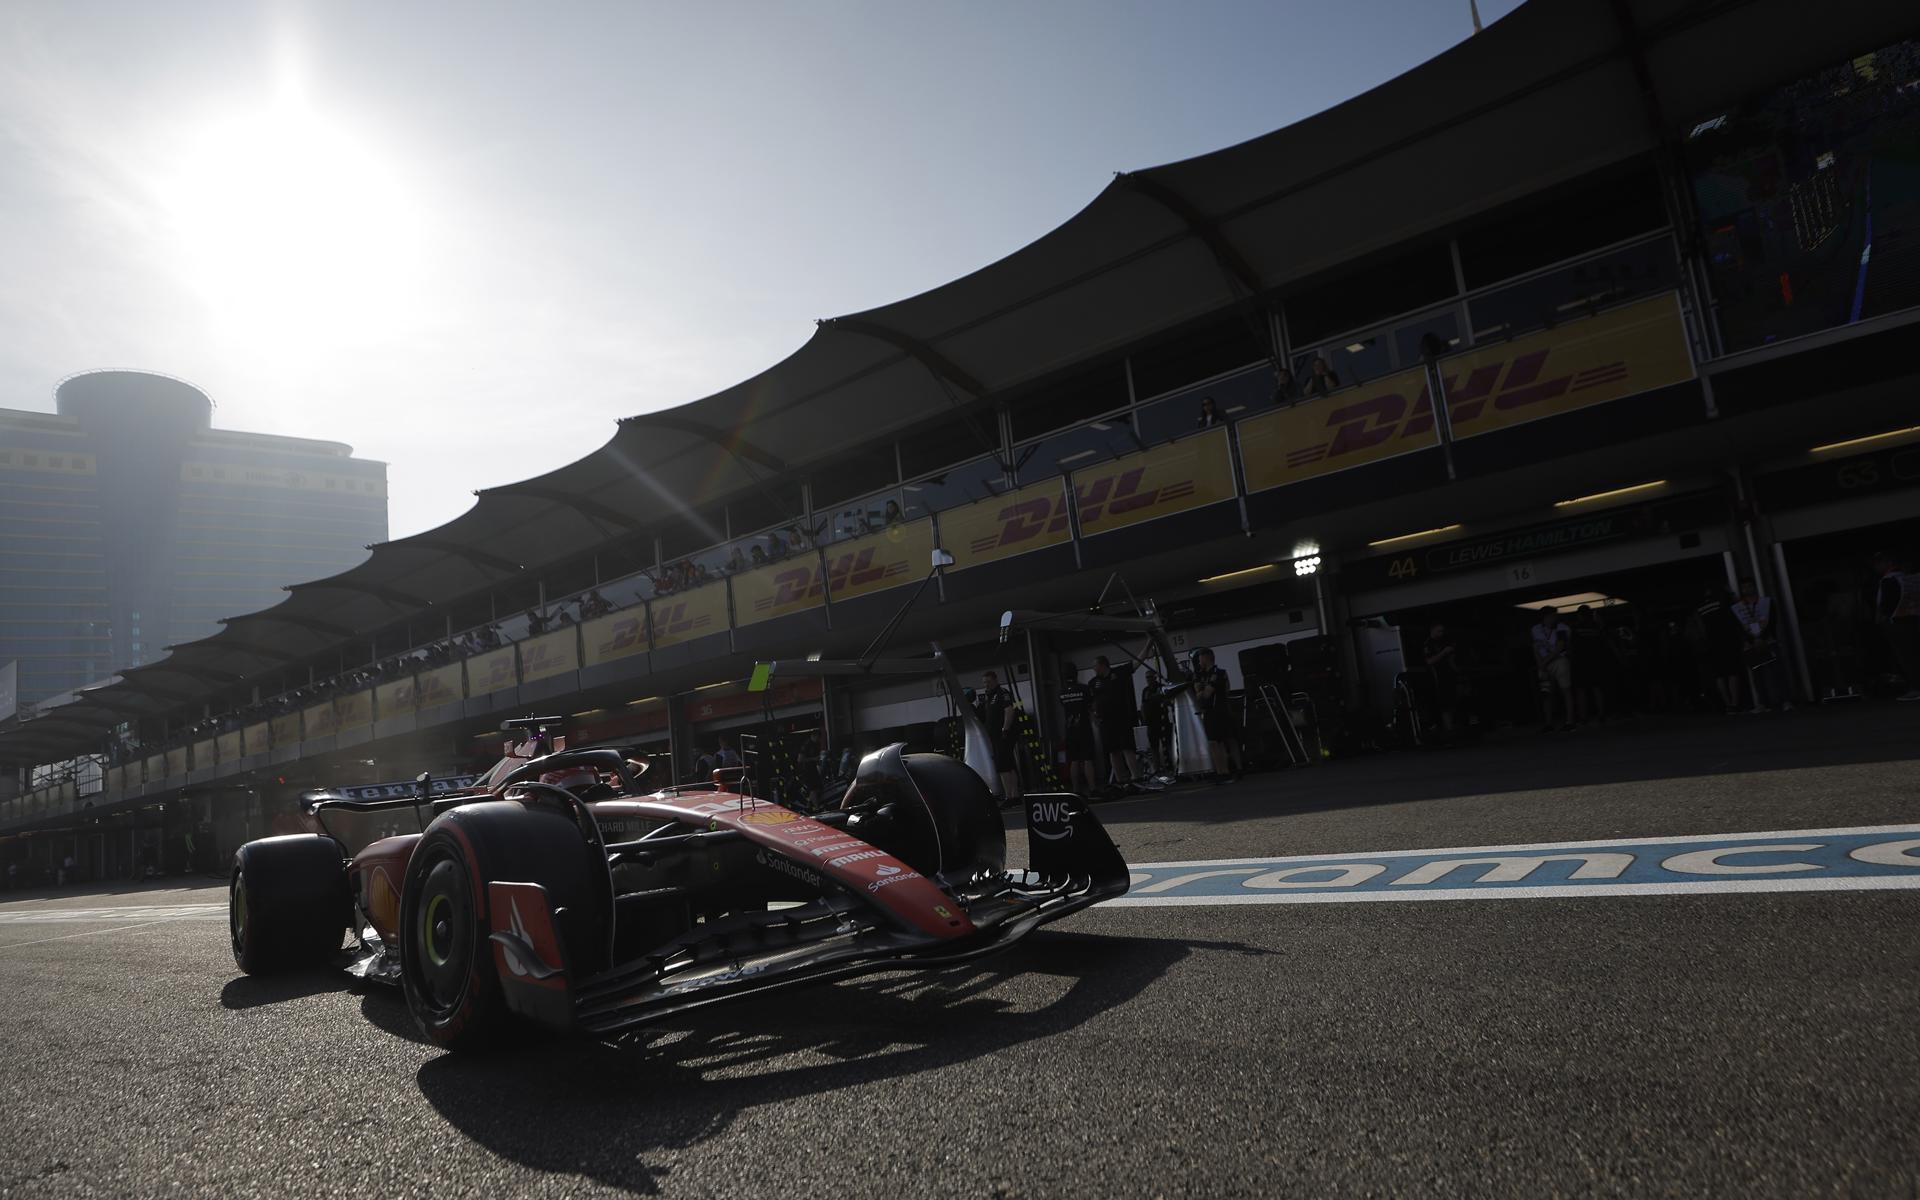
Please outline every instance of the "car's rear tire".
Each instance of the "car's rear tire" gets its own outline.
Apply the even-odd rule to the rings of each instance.
[[[489,882],[534,882],[544,887],[554,908],[570,975],[576,977],[605,967],[612,903],[604,854],[567,818],[508,800],[464,805],[433,821],[411,856],[402,890],[399,939],[403,988],[410,1011],[425,1038],[448,1049],[475,1048],[498,1040],[512,1025],[494,962]]]
[[[230,877],[229,916],[231,946],[237,966],[249,976],[322,965],[340,951],[353,911],[342,847],[331,838],[314,835],[289,835],[252,841],[237,851]]]

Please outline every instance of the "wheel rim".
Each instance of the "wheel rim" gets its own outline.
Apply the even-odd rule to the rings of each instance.
[[[430,863],[418,882],[420,899],[407,932],[406,959],[414,965],[421,1002],[435,1015],[450,1013],[460,1005],[466,991],[474,948],[472,903],[465,870],[455,858],[442,854]]]
[[[235,952],[239,953],[244,951],[248,929],[248,917],[245,882],[243,873],[236,872],[230,891],[230,934]]]

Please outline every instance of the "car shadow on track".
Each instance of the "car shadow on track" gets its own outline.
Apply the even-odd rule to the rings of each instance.
[[[241,1010],[298,999],[314,995],[347,990],[353,981],[337,969],[320,967],[281,975],[256,976],[239,975],[229,981],[221,990],[220,1001],[223,1007],[230,1010]]]
[[[701,1144],[723,1132],[735,1116],[762,1103],[791,1101],[958,1064],[1067,1031],[1135,997],[1181,959],[1197,951],[1264,954],[1245,945],[1049,931],[988,961],[931,976],[898,973],[724,1005],[674,1018],[612,1043],[552,1040],[489,1055],[445,1054],[426,1063],[417,1074],[422,1094],[453,1126],[495,1154],[541,1171],[582,1175],[606,1185],[642,1193],[657,1192],[668,1168],[647,1161]],[[1052,998],[1037,1008],[1026,1007],[1020,994],[1038,991]],[[1025,976],[1039,981],[1035,988],[1001,990],[1000,985]]]

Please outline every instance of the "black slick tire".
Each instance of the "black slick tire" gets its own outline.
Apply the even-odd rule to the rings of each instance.
[[[257,840],[244,845],[236,854],[230,878],[229,901],[230,942],[237,966],[251,976],[324,965],[341,950],[353,910],[341,846],[331,838],[314,835],[292,835]]]

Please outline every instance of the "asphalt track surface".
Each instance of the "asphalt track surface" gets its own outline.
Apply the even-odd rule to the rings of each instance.
[[[182,906],[223,904],[222,889],[172,888],[20,898],[0,902],[0,1196],[302,1195],[1073,1196],[1520,1194],[1913,1196],[1920,1187],[1920,890],[1338,904],[1107,908],[1076,915],[989,963],[935,978],[889,974],[692,1014],[616,1046],[551,1041],[491,1057],[447,1056],[416,1040],[399,997],[319,974],[261,983],[235,976],[220,918]],[[1657,722],[1317,767],[1100,809],[1130,859],[1149,862],[1919,823],[1920,704],[1761,717]]]

